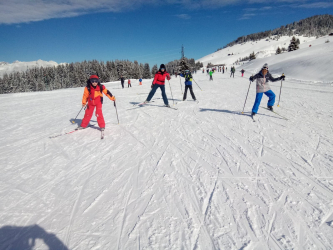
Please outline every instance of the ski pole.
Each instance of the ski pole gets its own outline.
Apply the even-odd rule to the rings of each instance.
[[[198,85],[199,88],[202,92],[202,90],[196,81],[192,78],[194,82]]]
[[[168,79],[169,84],[172,97],[173,101],[173,106],[174,104],[174,100],[172,92],[171,85]]]
[[[116,110],[117,117],[118,123],[119,125],[118,111],[117,113],[116,101],[114,101],[114,106]]]
[[[81,110],[79,112],[72,122],[74,125],[75,123],[75,121],[78,116],[84,107],[85,110],[87,105],[84,106],[82,106]]]
[[[245,106],[247,99],[249,91],[251,84],[251,80],[249,86],[248,91],[246,97],[246,98],[243,109],[242,114],[244,113]]]
[[[277,107],[279,107],[280,99],[282,87],[282,81],[284,80],[281,80],[280,92],[279,97],[279,101]],[[281,75],[284,76],[284,73]]]
[[[182,94],[183,94],[182,86],[181,81],[181,76],[180,78],[180,82]]]

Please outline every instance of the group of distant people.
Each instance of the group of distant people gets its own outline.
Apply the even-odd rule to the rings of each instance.
[[[213,80],[213,77],[212,76],[214,72],[215,74],[216,68],[210,68],[212,69],[207,68],[206,71],[208,76],[209,74],[210,78],[209,81]],[[218,72],[222,72],[224,74],[226,71],[227,73],[227,67],[223,66],[222,67],[218,67]],[[236,70],[234,66],[232,66],[230,70],[231,74],[230,73],[230,77],[233,77],[234,79],[234,75],[236,71]],[[243,69],[240,71],[241,73],[242,78],[244,76],[245,70]],[[203,74],[205,71],[203,67],[202,72]]]
[[[122,87],[123,88],[124,88],[125,78],[121,75],[120,79]],[[129,80],[128,78],[128,88],[131,87],[132,87],[131,82],[130,78]],[[140,78],[139,81],[139,85],[142,85],[142,78]]]

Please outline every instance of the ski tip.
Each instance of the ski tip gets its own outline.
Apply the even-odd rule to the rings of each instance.
[[[279,107],[279,105],[276,106]]]

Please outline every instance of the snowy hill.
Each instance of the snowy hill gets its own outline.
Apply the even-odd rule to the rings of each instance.
[[[132,106],[146,99],[150,90],[151,80],[145,80],[141,87],[137,80],[132,82],[133,88],[121,89],[119,82],[107,83],[106,87],[116,96],[120,124],[118,125],[114,105],[108,98],[104,98],[103,112],[106,120],[105,138],[101,141],[95,115],[91,119],[92,128],[53,138],[49,137],[71,131],[78,125],[72,125],[71,121],[81,108],[82,88],[76,88],[51,91],[0,95],[0,112],[3,118],[1,124],[0,145],[0,249],[32,249],[29,243],[34,243],[34,249],[216,249],[242,249],[247,250],[270,249],[333,249],[333,98],[333,86],[326,84],[310,82],[306,84],[287,78],[283,86],[280,107],[275,110],[287,117],[288,121],[260,107],[257,122],[253,122],[249,115],[254,102],[255,86],[251,87],[243,115],[241,114],[248,88],[248,80],[237,75],[231,79],[228,74],[214,73],[214,81],[209,81],[207,74],[197,73],[193,77],[203,90],[201,92],[195,83],[193,87],[199,103],[193,102],[189,96],[187,102],[180,102],[182,95],[179,78],[171,78],[172,95],[168,85],[166,91],[172,106],[171,96],[176,99],[178,110],[164,108],[159,90],[151,103],[143,107]],[[273,92],[279,94],[280,82],[271,83]],[[79,125],[84,115],[82,111],[75,122]],[[262,106],[266,106],[267,98],[263,97]]]
[[[51,67],[60,65],[58,63],[53,61],[49,61],[37,60],[38,61],[24,62],[16,61],[12,63],[0,62],[0,77],[1,77],[6,73],[8,74],[14,72],[23,72],[27,70],[28,69],[39,67]]]
[[[199,59],[195,61],[203,62],[205,66],[210,62],[213,64],[226,64],[229,69],[239,58],[249,56],[253,51],[256,55],[257,59],[249,62],[241,62],[241,65],[234,65],[239,70],[242,68],[251,74],[257,73],[264,63],[268,63],[270,68],[270,73],[277,74],[285,73],[287,77],[295,79],[317,81],[333,83],[333,77],[331,72],[333,53],[333,41],[332,37],[326,36],[321,38],[296,36],[301,42],[299,50],[291,52],[286,52],[279,55],[275,55],[277,47],[288,47],[291,37],[285,36],[279,39],[278,41],[270,39],[263,39],[257,42],[249,42],[242,44],[238,44],[221,50]],[[326,40],[332,40],[328,43],[325,43]],[[229,56],[228,54],[234,54]]]

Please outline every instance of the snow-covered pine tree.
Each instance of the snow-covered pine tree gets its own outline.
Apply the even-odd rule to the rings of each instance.
[[[187,63],[187,61],[185,57],[183,57],[180,61],[180,62],[178,67],[179,73],[184,73],[185,70],[189,70],[190,68]]]
[[[144,65],[143,76],[142,74],[143,79],[150,79],[151,77],[151,73],[150,68],[148,63],[145,63]]]
[[[297,41],[295,37],[296,36],[293,36],[288,47],[288,52],[289,52],[299,49],[299,46]]]
[[[153,76],[154,75],[157,73],[158,69],[158,67],[156,63],[152,68],[151,72]]]
[[[280,47],[278,47],[276,51],[276,54],[281,54],[282,52]]]
[[[251,53],[249,57],[250,61],[256,59],[255,53],[253,53],[255,52]]]

